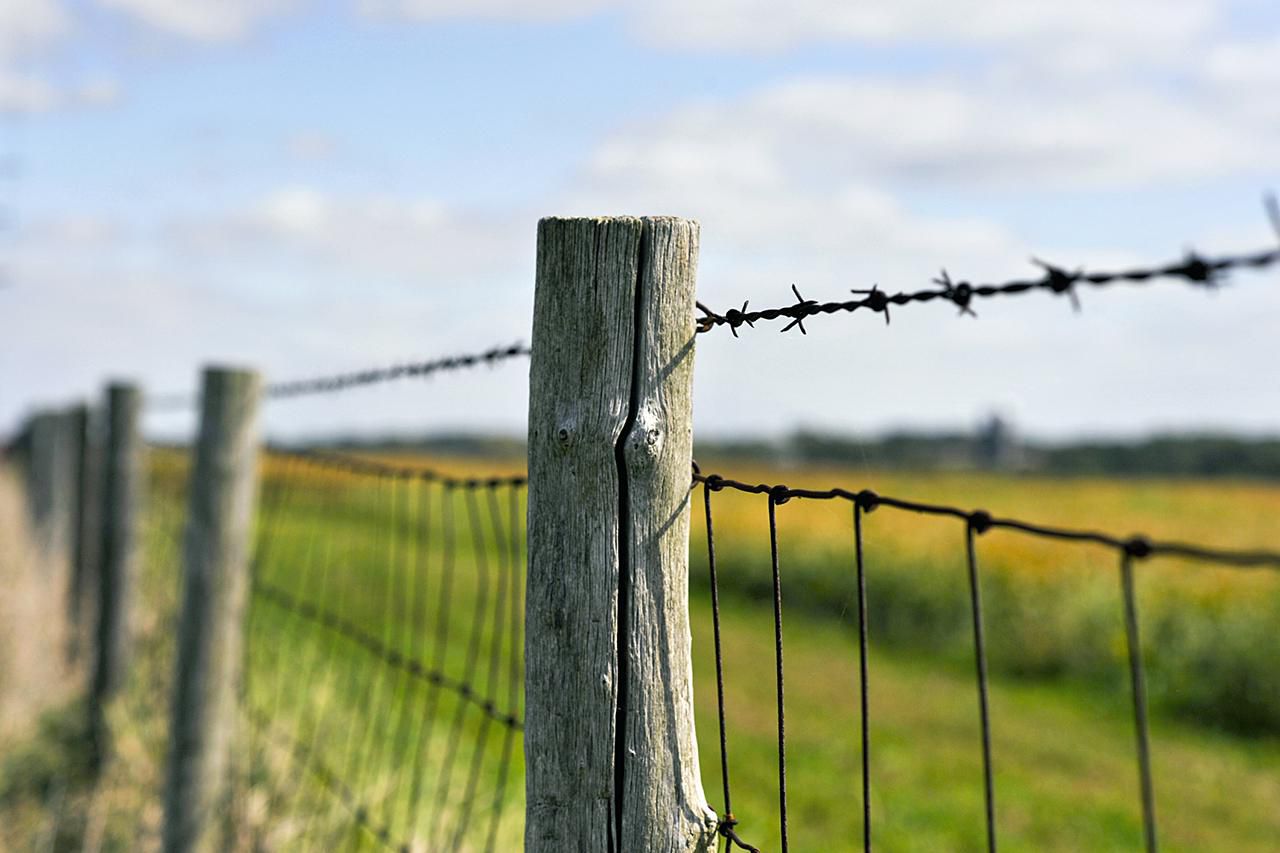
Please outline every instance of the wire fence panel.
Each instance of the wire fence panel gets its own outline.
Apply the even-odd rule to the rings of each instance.
[[[993,758],[1002,721],[993,709],[978,539],[992,530],[1004,530],[1050,542],[1105,547],[1120,561],[1120,594],[1113,597],[1131,708],[1131,743],[1137,783],[1126,797],[1135,805],[1122,813],[1136,815],[1132,842],[1157,850],[1157,775],[1152,757],[1146,659],[1161,650],[1141,644],[1134,565],[1162,556],[1238,569],[1280,570],[1280,552],[1234,551],[1037,524],[943,504],[926,503],[841,488],[815,489],[745,482],[695,471],[695,486],[701,485],[709,586],[718,760],[707,764],[719,769],[724,806],[719,830],[726,844],[750,851],[761,838],[760,849],[872,849],[873,840],[889,828],[900,843],[902,826],[875,804],[885,796],[879,780],[893,781],[893,767],[873,761],[875,673],[867,651],[878,626],[868,619],[868,578],[896,568],[865,559],[865,517],[879,508],[961,524],[964,539],[956,542],[955,568],[965,570],[963,583],[948,584],[949,594],[966,601],[977,698],[972,738],[979,761],[972,788],[981,827],[972,826],[965,845],[980,843],[989,850],[997,850],[997,839],[1006,835],[1016,848],[1026,844],[997,811],[998,766]],[[849,527],[853,583],[825,588],[853,617],[837,621],[846,627],[850,661],[846,669],[824,652],[822,667],[827,674],[846,673],[851,684],[847,720],[847,740],[858,744],[856,757],[844,746],[803,733],[798,749],[794,708],[788,716],[794,661],[784,653],[783,612],[785,592],[836,579],[845,567],[818,557],[824,575],[801,577],[801,584],[788,584],[783,504],[803,500],[850,503]],[[766,690],[758,678],[766,643],[764,625],[753,628],[755,648],[748,689],[737,688],[725,662],[734,644],[723,636],[726,580],[739,609],[745,597],[757,622],[770,622],[775,776],[770,785],[775,794],[772,828],[759,790],[751,790],[751,801],[766,813],[734,812],[730,775],[735,717],[752,719],[751,736],[743,738],[758,755]],[[723,491],[764,502],[764,508],[736,507],[740,522],[755,514],[767,534],[767,576],[743,577],[743,552],[739,547],[726,570],[712,496]],[[823,803],[848,805],[856,797],[859,827],[847,837],[816,839],[802,820],[798,828],[803,840],[797,845],[796,803],[799,796],[810,814]],[[813,771],[830,761],[834,752],[848,762],[847,776]],[[750,694],[759,705],[746,715],[741,697]],[[789,514],[800,531],[807,530],[799,510]],[[801,680],[809,690],[816,676],[810,671]],[[1264,812],[1276,804],[1266,798],[1257,804]],[[914,629],[926,633],[934,627],[922,621]],[[798,765],[805,769],[802,782],[792,771]],[[765,542],[753,536],[754,548],[766,549]],[[733,639],[745,646],[743,633],[735,630]],[[944,769],[938,776],[961,785]],[[1115,807],[1100,804],[1100,816]],[[812,620],[803,631],[812,634]]]
[[[486,850],[518,847],[523,824],[522,700],[524,480],[520,477],[473,480],[334,454],[268,454],[252,589],[247,675],[241,703],[256,744],[243,808],[262,817],[268,846],[345,845],[402,850]]]

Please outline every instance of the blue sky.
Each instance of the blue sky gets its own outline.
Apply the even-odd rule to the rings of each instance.
[[[0,196],[9,225],[1,235],[0,429],[33,408],[95,395],[107,376],[132,377],[154,392],[191,388],[201,363],[246,363],[282,379],[529,340],[535,220],[547,214],[676,214],[698,218],[704,231],[699,296],[712,305],[778,303],[793,282],[814,299],[840,298],[850,287],[920,288],[944,265],[961,277],[987,281],[1027,272],[1031,254],[1069,265],[1162,261],[1193,247],[1226,252],[1275,244],[1258,199],[1280,181],[1280,9],[1266,0],[1080,0],[1068,5],[989,0],[838,2],[530,0],[221,0],[5,0],[0,12]],[[1274,274],[1242,276],[1214,295],[1171,286],[1087,294],[1082,315],[1045,296],[982,306],[977,322],[938,304],[900,311],[888,330],[867,314],[814,320],[807,339],[763,327],[744,337],[702,336],[697,357],[696,427],[704,434],[771,432],[799,426],[868,431],[901,424],[963,426],[996,409],[1035,435],[1135,434],[1154,429],[1280,430],[1280,282]],[[273,407],[267,425],[277,435],[459,428],[521,430],[527,402],[523,368]],[[189,423],[156,417],[152,429],[179,434]]]

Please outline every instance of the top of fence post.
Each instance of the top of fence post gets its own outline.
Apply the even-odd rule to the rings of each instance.
[[[529,567],[527,601],[526,682],[527,850],[536,851],[576,849],[692,851],[711,847],[717,821],[702,792],[694,732],[687,599],[688,498],[691,475],[691,396],[694,289],[698,240],[697,224],[679,218],[543,219],[539,225],[529,424]]]

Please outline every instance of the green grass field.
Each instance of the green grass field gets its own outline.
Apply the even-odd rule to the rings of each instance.
[[[511,709],[512,614],[522,577],[522,509],[505,492],[466,494],[322,473],[273,461],[267,467],[261,517],[272,535],[257,570],[260,587],[287,595],[255,595],[251,618],[245,736],[233,817],[240,849],[386,849],[376,833],[419,849],[518,849],[523,807],[521,739],[472,702],[386,661],[391,651]],[[993,673],[992,708],[1000,846],[1028,850],[1136,849],[1140,843],[1137,774],[1114,566],[1107,555],[992,536],[981,540]],[[867,563],[873,645],[870,670],[872,817],[876,848],[884,850],[975,850],[983,848],[980,735],[958,529],[879,511],[868,518]],[[1280,742],[1266,720],[1201,715],[1178,694],[1190,660],[1217,686],[1196,702],[1214,709],[1235,678],[1260,679],[1275,662],[1270,634],[1253,634],[1277,608],[1277,585],[1271,576],[1153,563],[1143,568],[1139,592],[1156,704],[1152,733],[1158,818],[1164,850],[1268,850],[1280,836]],[[790,839],[794,850],[857,850],[861,831],[856,650],[847,508],[796,501],[779,508],[786,629]],[[98,831],[107,850],[154,849],[177,587],[176,535],[182,524],[183,463],[175,456],[156,461],[137,667],[112,716],[120,733],[117,759],[95,798],[57,774],[76,757],[75,725],[53,725],[32,750],[11,752],[0,775],[0,822],[10,840],[24,827],[47,828],[47,806],[55,793],[63,810],[58,849],[76,849],[86,832]],[[884,493],[952,500],[1037,519],[1245,546],[1266,546],[1280,492],[1256,485],[1024,480],[974,477],[869,477],[849,472],[751,471],[760,480],[871,486]],[[768,572],[763,500],[715,496],[723,603],[728,728],[734,807],[742,837],[768,851],[779,847],[771,605],[761,599],[761,572]],[[700,515],[695,515],[691,564],[696,696],[704,786],[711,805],[722,809],[710,629]],[[323,622],[334,614],[364,632],[361,642]],[[454,542],[445,546],[444,504],[453,515]],[[1277,682],[1262,682],[1263,709]],[[477,464],[453,463],[462,474]]]

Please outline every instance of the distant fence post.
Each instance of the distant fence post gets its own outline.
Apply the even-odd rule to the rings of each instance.
[[[256,372],[208,368],[203,377],[200,430],[196,448],[184,542],[182,607],[178,633],[165,799],[163,849],[168,852],[224,850],[222,836],[230,792],[229,767],[235,734],[236,694],[242,674],[246,603],[249,592],[250,535],[257,490],[257,410],[262,387]]]
[[[145,470],[145,453],[139,427],[141,392],[135,385],[114,382],[107,387],[105,400],[101,498],[99,521],[99,556],[95,595],[97,603],[89,703],[91,731],[94,742],[94,762],[102,762],[110,745],[105,720],[105,703],[123,682],[130,649],[130,622],[132,614],[132,599],[140,553],[140,526]]]
[[[97,580],[94,560],[98,550],[96,539],[100,491],[95,488],[94,463],[95,454],[91,437],[91,422],[89,406],[81,404],[72,408],[67,415],[73,470],[73,488],[71,562],[71,575],[68,590],[69,657],[74,661],[79,658],[84,650],[91,647],[88,643],[91,631],[86,625],[86,600],[96,588]]]
[[[701,786],[694,725],[687,589],[688,505],[691,481],[691,393],[698,224],[683,219],[620,217],[589,219],[548,218],[539,222],[530,391],[526,695],[526,849],[535,853],[566,850],[691,851],[714,849],[717,822]]]
[[[31,421],[27,486],[29,507],[38,545],[50,569],[62,570],[69,564],[72,542],[71,530],[73,497],[71,455],[67,417],[61,412],[45,411],[37,414]]]

